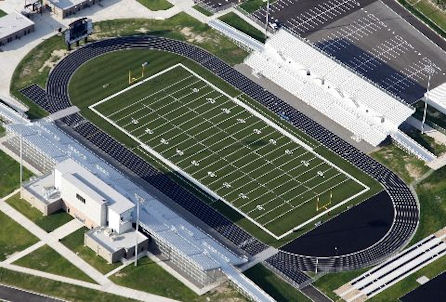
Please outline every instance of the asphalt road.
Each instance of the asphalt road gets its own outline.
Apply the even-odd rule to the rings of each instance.
[[[13,288],[8,286],[0,285],[0,299],[13,302],[59,302],[64,301],[58,299],[42,296],[41,295],[28,292],[19,289]]]

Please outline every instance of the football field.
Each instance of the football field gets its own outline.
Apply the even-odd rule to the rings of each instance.
[[[160,160],[171,169],[178,172],[217,200],[221,200],[278,240],[308,223],[316,223],[321,216],[369,190],[365,185],[315,152],[316,145],[297,133],[290,133],[248,105],[246,97],[242,95],[233,98],[182,64],[177,64],[164,70],[90,106],[90,109],[137,142],[140,151]]]

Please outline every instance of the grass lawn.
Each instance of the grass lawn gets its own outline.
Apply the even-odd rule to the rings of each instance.
[[[424,162],[402,150],[392,143],[386,146],[382,147],[377,151],[373,152],[370,156],[384,165],[390,169],[402,178],[405,182],[409,184],[424,174],[429,171],[429,167],[426,166]]]
[[[299,302],[312,301],[295,288],[278,277],[264,266],[262,264],[258,264],[244,272],[245,275],[269,294],[273,298],[279,302]]]
[[[117,284],[131,288],[148,292],[154,294],[186,302],[201,302],[210,301],[214,302],[239,301],[246,301],[246,299],[233,289],[227,285],[219,288],[219,290],[213,291],[201,296],[196,295],[195,293],[163,269],[157,264],[148,258],[145,257],[138,261],[138,266],[129,265],[122,270],[111,277],[111,280]]]
[[[6,131],[4,127],[0,124],[0,137],[1,137],[5,134],[5,130]],[[0,121],[1,123],[1,119]]]
[[[20,195],[16,194],[5,201],[9,204],[47,232],[50,232],[72,220],[73,218],[68,214],[65,211],[61,210],[50,215],[45,216],[37,209],[31,206],[26,200],[20,199]]]
[[[209,11],[198,5],[194,5],[193,8],[198,11],[205,15],[205,16],[209,16],[208,17],[213,15],[213,13]]]
[[[1,166],[0,174],[0,197],[4,197],[15,190],[15,189],[19,188],[20,184],[20,166],[18,162],[2,151],[0,151],[0,168]],[[24,180],[29,179],[33,174],[25,168],[23,168],[23,172]]]
[[[266,6],[266,1],[262,0],[246,0],[240,6],[242,9],[248,13],[252,13],[257,10],[264,6]],[[270,1],[270,3],[276,2],[275,1],[275,0]]]
[[[431,137],[425,134],[420,134],[422,133],[418,130],[413,130],[409,132],[408,131],[408,135],[428,150],[437,156],[440,156],[446,152],[446,146],[442,144],[437,143],[434,138]]]
[[[6,16],[7,14],[7,13],[0,9],[0,17]]]
[[[333,291],[337,289],[341,286],[362,274],[369,269],[361,269],[361,270],[333,273],[326,274],[316,280],[313,284],[316,287],[334,301],[337,301],[339,298]]]
[[[241,18],[236,14],[234,12],[230,12],[230,13],[224,15],[219,18],[222,21],[248,35],[261,42],[265,42],[265,37],[264,33],[263,33]]]
[[[14,264],[25,267],[45,272],[63,276],[84,281],[89,282],[95,283],[95,281],[50,247],[48,245],[44,245],[35,251],[23,257],[14,262]]]
[[[427,178],[417,185],[416,189],[421,208],[420,211],[420,222],[417,230],[411,242],[412,244],[439,230],[445,226],[446,216],[446,167],[444,167],[434,172]]]
[[[395,302],[400,301],[399,299],[408,293],[416,288],[421,285],[415,280],[422,276],[426,276],[430,279],[432,279],[438,275],[446,270],[446,258],[445,256],[431,263],[425,267],[418,271],[412,274],[367,301],[374,302]],[[425,300],[429,302],[429,299]]]
[[[235,45],[232,41],[185,13],[180,13],[166,20],[134,19],[126,19],[102,21],[94,24],[94,33],[91,37],[91,40],[99,40],[110,37],[143,34],[162,36],[189,42],[205,49],[232,65],[240,63],[244,60],[248,53]],[[34,83],[39,85],[45,87],[49,72],[53,65],[63,57],[66,53],[66,47],[61,36],[54,36],[44,41],[37,46],[24,57],[15,70],[11,82],[10,93],[30,107],[30,109],[27,113],[30,118],[35,119],[43,117],[47,115],[45,111],[21,94],[19,90],[28,86]]]
[[[435,31],[442,36],[446,38],[446,12],[438,8],[434,5],[428,0],[413,1],[402,0],[398,0],[401,4],[414,14],[417,17],[426,23]],[[415,6],[411,4],[416,3]]]
[[[74,302],[107,302],[111,301],[116,302],[136,302],[135,300],[129,299],[95,290],[74,285],[47,279],[31,275],[0,268],[0,283],[36,292]]]
[[[28,247],[39,241],[36,237],[9,217],[2,212],[0,212],[0,261],[6,260],[7,256],[19,251],[23,250]]]
[[[84,245],[84,233],[89,230],[84,227],[61,239],[61,243],[74,252],[80,257],[99,271],[104,274],[105,274],[116,268],[122,264],[120,262],[112,264],[108,264],[108,262],[101,257],[97,255],[94,251]]]
[[[170,8],[174,6],[166,0],[136,0],[140,3],[152,11],[165,10]]]

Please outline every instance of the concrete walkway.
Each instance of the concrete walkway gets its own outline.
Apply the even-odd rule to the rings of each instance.
[[[69,234],[83,226],[78,221],[74,219],[50,233],[46,232],[18,211],[13,208],[2,199],[0,199],[0,210],[22,226],[34,235],[40,239],[40,242],[12,256],[5,261],[0,263],[0,267],[53,280],[90,288],[121,296],[143,301],[164,302],[171,302],[175,300],[120,286],[113,283],[105,276],[69,249],[59,242],[59,239]],[[37,249],[45,244],[48,245],[91,278],[98,284],[78,280],[27,268],[11,264],[13,262],[23,256]],[[17,193],[17,190],[6,197],[9,197]]]

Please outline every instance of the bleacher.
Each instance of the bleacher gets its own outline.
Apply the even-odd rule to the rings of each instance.
[[[290,92],[353,133],[356,140],[364,140],[375,147],[381,142],[392,132],[396,131],[399,125],[414,113],[414,109],[370,82],[324,54],[304,41],[282,29],[277,32],[274,36],[267,40],[264,51],[251,54],[245,61],[255,72],[264,76]]]

